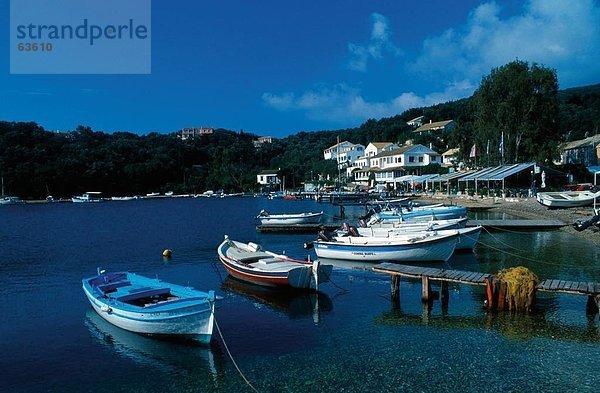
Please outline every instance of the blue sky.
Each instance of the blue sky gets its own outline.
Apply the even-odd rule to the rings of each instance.
[[[10,75],[9,70],[9,30],[0,29],[0,51],[4,52],[0,73],[0,121],[34,121],[50,130],[70,130],[81,124],[103,131],[172,132],[184,127],[199,126],[220,127],[279,137],[302,131],[334,129],[358,126],[367,119],[392,116],[412,107],[424,106],[470,96],[491,69],[516,59],[538,63],[557,70],[560,88],[600,83],[600,5],[594,0],[465,1],[421,0],[392,1],[306,0],[301,2],[224,0],[218,2],[191,0],[152,0],[152,70],[150,75]],[[9,20],[9,1],[0,3],[0,13],[5,21]]]

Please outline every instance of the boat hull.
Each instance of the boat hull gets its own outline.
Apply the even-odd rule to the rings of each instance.
[[[185,337],[203,343],[209,343],[211,339],[214,322],[214,314],[211,307],[191,307],[183,313],[179,315],[171,315],[167,312],[147,313],[141,313],[129,312],[113,308],[102,303],[85,292],[91,304],[93,309],[104,319],[110,323],[122,329],[137,333],[151,335],[161,335]]]
[[[306,289],[310,288],[312,277],[312,273],[311,266],[299,266],[292,270],[285,272],[259,272],[244,268],[224,258],[219,257],[221,261],[230,275],[240,280],[267,287],[289,287],[301,289]]]
[[[373,244],[369,244],[368,241],[361,241],[361,243],[339,242],[334,241],[328,242],[317,240],[313,245],[318,258],[338,259],[354,261],[390,261],[413,262],[436,261],[447,261],[453,253],[456,247],[458,239],[458,232],[455,235],[443,237],[425,242],[394,242],[393,240],[387,243]]]

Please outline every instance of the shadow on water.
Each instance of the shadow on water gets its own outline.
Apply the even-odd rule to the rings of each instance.
[[[91,307],[86,311],[84,323],[97,343],[107,350],[124,358],[134,361],[138,366],[149,367],[174,375],[182,375],[191,379],[196,379],[199,373],[209,377],[213,386],[217,387],[222,377],[226,359],[215,339],[208,346],[188,340],[162,337],[151,337],[142,335],[124,330],[111,324],[98,315]]]
[[[266,305],[273,310],[288,316],[291,319],[302,318],[307,316],[312,317],[315,324],[319,323],[323,313],[327,313],[333,311],[333,303],[329,297],[325,294],[320,292],[314,293],[315,292],[298,291],[265,287],[260,286],[247,283],[228,276],[224,281],[222,285],[223,290],[240,294]]]

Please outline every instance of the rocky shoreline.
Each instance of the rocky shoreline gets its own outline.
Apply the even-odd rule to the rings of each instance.
[[[440,203],[464,206],[471,209],[487,209],[502,212],[519,218],[528,219],[553,220],[559,220],[568,224],[560,230],[585,238],[592,242],[596,245],[600,245],[600,231],[596,226],[592,226],[580,232],[574,229],[572,225],[578,221],[584,221],[590,219],[594,214],[592,207],[584,207],[564,209],[549,209],[537,202],[536,198],[479,198],[460,196],[433,195],[435,196],[422,196],[415,201],[427,203]]]

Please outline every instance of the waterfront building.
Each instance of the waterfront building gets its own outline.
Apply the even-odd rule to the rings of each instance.
[[[594,166],[600,164],[600,135],[595,135],[584,139],[568,142],[561,146],[561,164],[583,164],[586,166]]]
[[[432,164],[441,164],[441,155],[433,150],[423,145],[418,144],[410,146],[403,146],[395,149],[383,151],[376,155],[368,158],[368,167],[354,171],[355,181],[360,184],[368,185],[370,179],[375,180],[374,182],[387,184],[396,189],[399,183],[399,178],[409,173],[419,173],[418,168]]]

